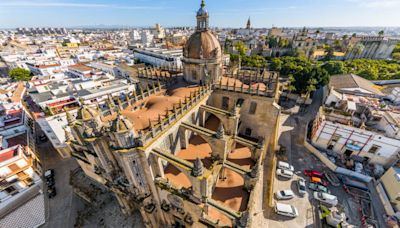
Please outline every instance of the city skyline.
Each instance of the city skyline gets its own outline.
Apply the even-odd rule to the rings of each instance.
[[[165,27],[178,26],[195,26],[193,16],[200,2],[196,0],[192,1],[174,0],[157,0],[153,1],[143,0],[120,0],[111,2],[103,0],[86,0],[82,1],[60,0],[38,0],[26,1],[18,0],[12,1],[0,0],[0,28],[31,27],[70,27],[103,25],[114,26],[147,27],[159,23]],[[400,18],[397,13],[400,9],[400,0],[323,0],[285,0],[277,2],[268,0],[253,0],[249,1],[239,0],[220,1],[208,0],[206,3],[212,17],[211,26],[216,27],[244,27],[248,17],[251,17],[253,27],[269,27],[273,26],[286,27],[300,27],[304,26],[315,27],[349,27],[358,26],[395,27],[400,26]]]

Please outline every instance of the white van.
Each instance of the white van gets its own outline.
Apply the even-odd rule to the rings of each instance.
[[[294,167],[288,163],[287,162],[279,161],[277,165],[277,168],[287,170],[294,172]]]
[[[298,211],[294,206],[286,204],[278,203],[276,203],[275,210],[275,211],[277,214],[285,216],[294,218],[298,216]]]
[[[285,178],[291,179],[293,177],[294,173],[291,171],[283,169],[277,169],[276,172],[277,175]]]
[[[328,194],[329,193],[319,192],[314,192],[314,198],[325,204],[332,206],[336,206],[338,204],[338,200],[336,196]]]

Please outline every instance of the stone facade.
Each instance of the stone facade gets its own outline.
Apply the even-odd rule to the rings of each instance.
[[[391,58],[391,55],[395,47],[399,40],[384,38],[386,37],[362,37],[360,41],[353,46],[346,55],[345,59],[358,59],[362,58],[373,59],[387,59]]]
[[[122,97],[110,98],[106,103],[82,107],[76,116],[69,115],[68,140],[72,153],[88,176],[102,184],[115,194],[123,212],[129,215],[136,210],[140,211],[146,227],[250,227],[256,212],[255,203],[260,197],[263,184],[261,176],[265,154],[275,150],[280,110],[276,103],[279,98],[279,81],[277,75],[266,71],[241,71],[234,75],[222,75],[221,58],[212,59],[188,58],[183,63],[183,75],[170,73],[159,74],[160,69],[144,69],[139,71],[139,80],[146,89],[138,88],[138,93],[134,92]],[[197,14],[201,31],[206,31],[208,24],[208,13],[203,2]],[[197,72],[199,77],[193,78],[193,72]],[[187,47],[196,51],[199,47]]]

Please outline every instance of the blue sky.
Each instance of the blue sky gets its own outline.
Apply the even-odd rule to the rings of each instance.
[[[97,25],[110,25],[149,26],[158,23],[164,26],[191,26],[195,24],[194,13],[199,8],[200,0],[0,0],[0,27],[4,28],[40,26],[64,26]],[[400,0],[206,0],[206,4],[211,16],[211,26],[238,27],[243,27],[248,17],[251,16],[253,27],[290,26],[400,26]]]

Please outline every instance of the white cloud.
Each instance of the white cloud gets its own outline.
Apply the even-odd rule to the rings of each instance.
[[[348,0],[348,1],[356,3],[360,6],[370,8],[382,8],[399,7],[400,5],[400,0]]]

